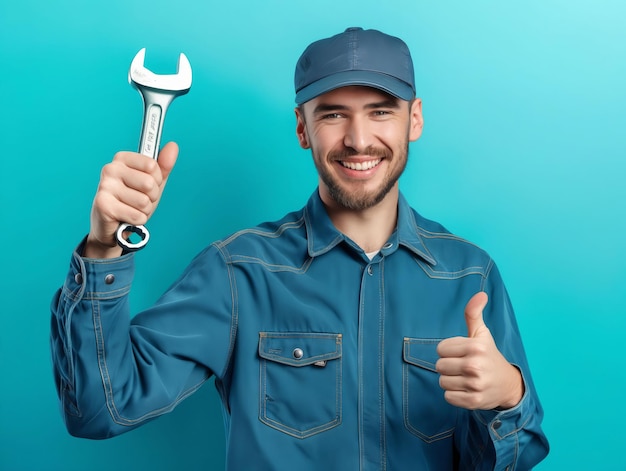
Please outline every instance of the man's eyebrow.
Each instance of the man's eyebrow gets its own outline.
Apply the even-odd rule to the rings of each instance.
[[[390,108],[394,108],[395,109],[400,108],[399,100],[396,98],[391,97],[382,101],[368,104],[364,107],[367,109]]]
[[[321,103],[317,105],[313,111],[314,114],[336,111],[347,110],[348,108],[347,106],[336,104],[329,104]]]
[[[365,109],[369,109],[390,108],[395,109],[400,108],[399,100],[395,98],[391,97],[378,102],[369,103],[364,106]],[[313,111],[314,114],[330,112],[335,111],[343,111],[351,109],[347,106],[338,104],[326,103],[319,103]]]

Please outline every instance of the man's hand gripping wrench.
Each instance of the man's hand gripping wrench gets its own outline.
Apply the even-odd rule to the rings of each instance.
[[[177,73],[172,75],[157,75],[144,67],[145,47],[137,53],[132,62],[129,71],[129,83],[138,90],[142,97],[144,105],[144,113],[139,148],[140,153],[156,160],[158,156],[159,147],[164,120],[168,107],[176,97],[188,93],[192,83],[192,69],[186,56],[181,52],[178,62]],[[116,233],[117,243],[128,251],[135,251],[144,247],[149,242],[149,232],[143,225],[135,226],[125,223],[121,223]],[[140,236],[141,240],[135,243],[123,237],[124,232],[132,232]]]

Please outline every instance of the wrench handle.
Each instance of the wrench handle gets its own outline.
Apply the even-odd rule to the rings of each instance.
[[[158,153],[165,114],[169,105],[176,95],[162,92],[158,93],[152,90],[145,88],[139,90],[144,102],[144,112],[142,128],[138,152],[157,161]],[[116,238],[118,245],[130,253],[141,249],[146,246],[149,240],[150,236],[148,229],[142,225],[136,226],[126,223],[121,223],[116,232]],[[123,237],[124,232],[131,232],[142,237],[136,244]]]
[[[139,148],[139,153],[140,153],[157,161],[161,134],[163,125],[163,111],[160,105],[156,104],[149,104],[145,109]]]

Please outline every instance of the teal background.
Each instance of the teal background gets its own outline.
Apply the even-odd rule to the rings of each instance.
[[[72,249],[88,230],[90,206],[102,166],[119,150],[137,148],[142,111],[138,93],[127,84],[127,69],[136,51],[147,46],[146,66],[159,73],[174,73],[178,52],[186,52],[195,71],[191,93],[173,103],[165,124],[164,141],[177,140],[182,151],[161,205],[150,224],[153,240],[139,256],[132,301],[135,310],[150,305],[201,248],[215,239],[302,206],[317,183],[309,153],[298,148],[294,130],[292,75],[297,58],[308,42],[355,25],[377,28],[404,38],[413,51],[425,119],[424,136],[411,147],[411,158],[401,188],[418,211],[487,249],[497,261],[509,288],[546,414],[545,427],[553,449],[539,470],[626,469],[624,450],[624,347],[626,291],[626,184],[626,4],[621,1],[498,1],[346,0],[229,2],[109,0],[105,2],[3,0],[0,4],[0,75],[1,105],[0,207],[2,259],[0,350],[0,468],[4,470],[124,470],[223,469],[222,419],[214,387],[207,385],[172,413],[127,435],[99,442],[69,437],[57,408],[48,348],[50,298],[63,281]]]

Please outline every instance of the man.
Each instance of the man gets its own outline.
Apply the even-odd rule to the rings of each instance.
[[[115,233],[120,221],[144,225],[155,209],[178,153],[172,142],[162,149],[158,163],[135,153],[121,152],[104,169],[92,209],[90,233],[74,254],[66,282],[53,301],[52,348],[58,390],[68,430],[79,437],[104,438],[120,434],[172,409],[213,375],[226,414],[227,469],[371,470],[388,469],[529,469],[546,456],[549,447],[540,427],[543,413],[534,388],[509,299],[495,264],[483,251],[414,212],[399,192],[398,179],[407,163],[408,143],[419,139],[423,125],[420,100],[416,98],[412,60],[405,42],[377,31],[353,28],[310,45],[299,59],[295,73],[297,134],[301,147],[311,149],[320,182],[304,209],[286,215],[282,220],[239,232],[206,248],[154,306],[130,320],[128,298],[134,259],[115,244]]]

